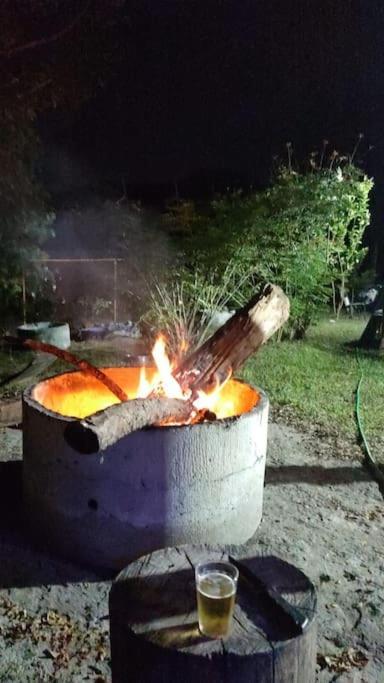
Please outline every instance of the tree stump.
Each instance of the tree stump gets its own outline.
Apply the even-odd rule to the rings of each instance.
[[[133,562],[119,574],[111,589],[109,601],[113,683],[197,683],[201,681],[212,683],[314,683],[316,659],[316,625],[315,621],[316,597],[313,585],[305,575],[293,566],[273,556],[260,556],[249,558],[230,557],[226,551],[204,546],[181,546],[157,551]],[[209,639],[199,633],[197,622],[194,566],[203,560],[234,560],[240,572],[232,630],[227,639]]]
[[[368,322],[359,340],[357,345],[363,348],[372,349],[377,349],[382,352],[384,351],[384,317],[383,313],[384,305],[384,288],[383,288],[374,303],[374,309]]]

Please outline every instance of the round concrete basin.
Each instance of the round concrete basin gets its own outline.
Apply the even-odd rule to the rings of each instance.
[[[50,390],[50,384],[59,381],[73,397],[77,390],[81,394],[81,373],[74,372],[55,377],[38,384],[23,394],[23,480],[26,520],[36,539],[66,557],[91,565],[109,568],[121,568],[131,559],[158,548],[186,543],[243,543],[253,535],[261,521],[267,436],[268,400],[264,392],[236,380],[230,380],[243,397],[247,410],[240,415],[199,424],[144,429],[124,437],[101,453],[86,455],[76,452],[65,442],[64,431],[72,417],[46,407],[43,403]],[[108,369],[126,374],[128,384],[138,377],[139,368]]]
[[[69,348],[71,343],[70,336],[70,331],[68,323],[42,322],[37,322],[35,323],[28,323],[21,325],[17,328],[17,334],[22,339],[32,339],[51,344],[63,349]]]

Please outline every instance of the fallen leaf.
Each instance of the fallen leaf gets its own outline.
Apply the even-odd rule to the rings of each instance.
[[[317,661],[321,668],[322,669],[326,668],[339,674],[344,672],[348,672],[353,668],[362,669],[369,662],[368,658],[364,653],[353,648],[349,648],[336,655],[326,655],[319,653],[317,657]]]

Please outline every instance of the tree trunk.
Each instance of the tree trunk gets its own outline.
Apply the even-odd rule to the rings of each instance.
[[[340,313],[344,304],[345,288],[345,278],[343,275],[341,278],[341,282],[339,288],[339,303],[338,301],[336,316],[337,320],[339,319],[340,315]]]
[[[335,316],[337,315],[336,300],[336,292],[335,283],[333,280],[331,284],[332,288],[332,298],[333,312]]]
[[[267,284],[262,286],[256,295],[241,309],[233,316],[211,337],[193,353],[189,355],[174,373],[176,378],[184,390],[190,390],[194,396],[199,390],[208,390],[224,380],[229,374],[234,372],[242,366],[249,356],[255,353],[286,321],[289,315],[289,300],[280,288],[274,285]]]
[[[305,575],[293,566],[268,554],[245,559],[229,558],[226,552],[204,546],[181,546],[157,551],[134,562],[121,572],[112,586],[109,605],[110,618],[112,683],[125,683],[130,680],[142,683],[193,683],[206,681],[210,683],[314,683],[316,662],[316,625],[314,620],[316,604],[314,587]],[[194,568],[200,561],[229,559],[236,564],[240,573],[231,633],[226,639],[209,639],[198,632]]]

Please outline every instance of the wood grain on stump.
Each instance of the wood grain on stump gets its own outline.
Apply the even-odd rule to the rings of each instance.
[[[315,679],[316,647],[316,630],[315,617],[316,599],[314,587],[306,576],[293,566],[275,557],[266,555],[248,558],[230,557],[225,551],[203,546],[182,546],[157,551],[132,563],[119,574],[110,591],[110,619],[113,683],[184,683],[206,681],[210,683],[313,683]],[[194,568],[200,561],[232,559],[238,566],[240,573],[232,630],[227,639],[209,639],[199,633],[197,621]]]

